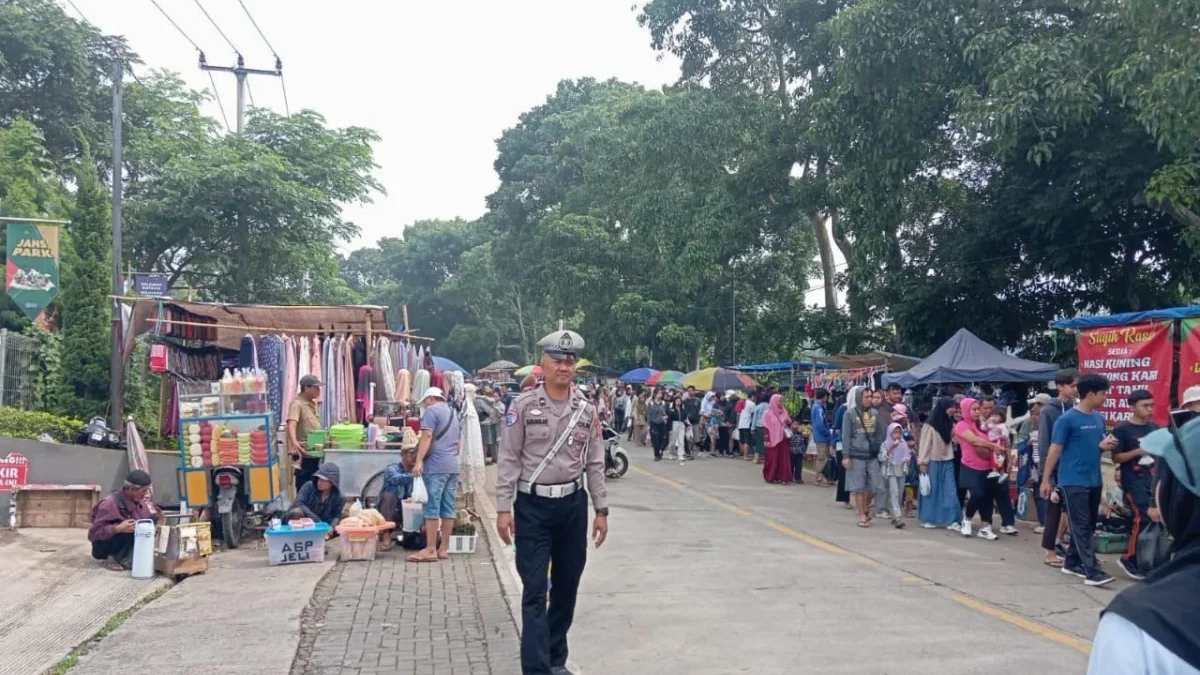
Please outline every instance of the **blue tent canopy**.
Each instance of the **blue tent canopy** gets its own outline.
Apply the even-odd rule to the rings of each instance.
[[[1051,327],[1061,329],[1069,329],[1080,330],[1110,326],[1133,324],[1159,320],[1170,320],[1200,317],[1200,305],[1125,313],[1103,316],[1088,316],[1062,320],[1051,323]]]
[[[449,359],[438,356],[433,356],[432,359],[436,369],[443,372],[452,371],[460,371],[468,375],[468,371]]]
[[[659,372],[654,369],[646,367],[634,369],[625,373],[618,378],[621,382],[636,384],[644,384],[649,377]]]
[[[1058,369],[1057,365],[1027,360],[1005,353],[983,341],[966,329],[961,329],[932,354],[916,366],[904,372],[884,374],[882,378],[884,386],[895,384],[905,388],[927,384],[962,382],[1045,382],[1053,379]]]

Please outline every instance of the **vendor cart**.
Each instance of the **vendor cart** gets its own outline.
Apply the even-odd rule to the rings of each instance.
[[[227,548],[240,546],[244,529],[262,525],[266,520],[270,505],[282,494],[282,488],[272,415],[268,412],[252,412],[266,409],[259,393],[221,393],[217,383],[203,383],[200,387],[180,396],[179,438],[181,457],[179,488],[184,512],[189,506],[209,509],[210,519],[220,521],[220,532]]]

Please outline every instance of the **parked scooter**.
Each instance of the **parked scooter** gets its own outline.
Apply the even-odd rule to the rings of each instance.
[[[611,478],[621,478],[629,469],[629,459],[627,453],[619,444],[620,436],[607,421],[602,428],[602,436],[605,442],[606,477]]]
[[[77,432],[75,440],[76,445],[84,445],[101,448],[119,449],[126,450],[126,443],[121,433],[110,428],[103,416],[95,416]]]

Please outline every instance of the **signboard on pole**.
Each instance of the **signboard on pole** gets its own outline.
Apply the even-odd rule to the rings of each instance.
[[[52,302],[59,292],[59,230],[57,225],[25,222],[7,222],[7,235],[6,288],[8,294],[31,320],[35,318]]]
[[[1156,402],[1154,420],[1165,426],[1170,406],[1169,401],[1172,360],[1171,322],[1164,321],[1125,326],[1099,328],[1082,332],[1079,338],[1078,353],[1081,373],[1100,373],[1108,378],[1111,386],[1106,400],[1099,410],[1105,416],[1107,424],[1114,425],[1131,418],[1127,397],[1135,390],[1145,389],[1150,391]]]
[[[165,274],[149,273],[136,273],[134,276],[134,290],[136,295],[140,297],[169,297],[169,276]]]
[[[28,459],[20,453],[10,453],[6,458],[0,458],[0,491],[11,491],[20,486],[26,485],[28,481]]]

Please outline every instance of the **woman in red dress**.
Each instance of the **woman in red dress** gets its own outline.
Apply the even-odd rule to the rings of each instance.
[[[765,438],[767,448],[765,461],[763,467],[763,475],[766,482],[779,484],[792,483],[793,477],[789,447],[790,419],[782,405],[782,395],[774,394],[770,399],[768,409],[764,416]]]

